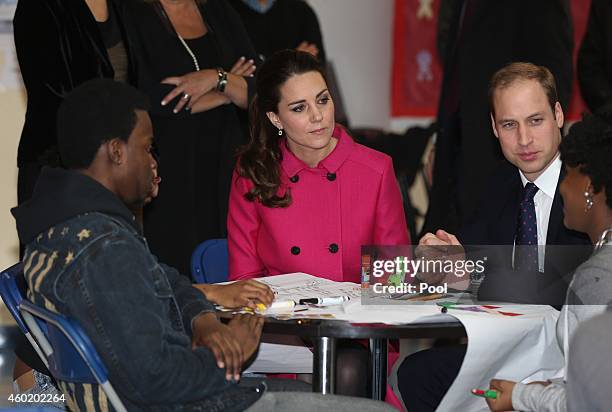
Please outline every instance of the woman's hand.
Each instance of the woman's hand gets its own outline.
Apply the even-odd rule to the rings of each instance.
[[[217,70],[213,69],[207,69],[189,73],[182,76],[169,77],[162,80],[161,83],[175,85],[174,89],[162,99],[161,105],[165,106],[179,95],[181,97],[173,110],[174,114],[179,112],[190,102],[195,101],[210,91],[216,88],[218,76]]]
[[[251,280],[237,281],[227,285],[205,284],[193,285],[204,292],[208,300],[216,304],[229,308],[233,308],[248,307],[256,310],[256,304],[261,303],[267,306],[271,304],[274,298],[273,292],[266,284],[250,279]]]
[[[514,410],[512,403],[512,392],[516,383],[511,381],[504,380],[492,379],[490,382],[490,389],[497,391],[498,394],[496,399],[491,399],[487,398],[486,401],[491,411],[495,412],[510,411]]]
[[[248,77],[253,77],[256,67],[252,59],[246,60],[246,57],[240,57],[236,62],[232,68],[230,69],[229,73],[239,76]]]
[[[228,93],[227,98],[220,92],[221,97],[214,97],[218,79],[218,73],[216,69],[207,69],[189,73],[182,76],[167,77],[160,82],[166,84],[177,86],[161,100],[162,107],[166,105],[178,96],[182,96],[181,97],[172,112],[177,113],[184,109],[191,110],[196,106],[198,112],[205,111],[229,102],[233,101],[232,96],[234,94],[235,103],[241,107],[243,102],[242,89],[246,92],[246,84],[241,77],[252,77],[256,67],[252,59],[247,60],[245,57],[240,57],[235,63],[228,73],[228,81],[227,90],[236,89],[233,93]],[[198,106],[198,100],[211,93],[211,97],[205,102]]]

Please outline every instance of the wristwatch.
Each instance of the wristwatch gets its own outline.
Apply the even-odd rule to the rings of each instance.
[[[216,88],[216,90],[222,93],[223,93],[225,89],[228,82],[227,77],[227,72],[220,67],[218,67],[217,70],[218,78]]]

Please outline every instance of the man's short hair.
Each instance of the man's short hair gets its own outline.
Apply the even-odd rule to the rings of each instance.
[[[102,144],[114,138],[118,138],[127,141],[137,122],[136,110],[149,110],[148,98],[143,94],[131,86],[108,79],[94,79],[86,82],[76,88],[68,94],[58,110],[57,127],[59,152],[63,166],[69,169],[83,169],[90,166],[98,150]]]
[[[520,62],[515,62],[507,65],[497,71],[492,77],[489,84],[489,100],[491,111],[495,115],[494,100],[494,95],[496,91],[511,86],[515,81],[535,80],[542,86],[547,96],[551,109],[555,114],[555,105],[558,101],[558,97],[555,79],[550,70],[543,66],[539,66],[532,63]]]

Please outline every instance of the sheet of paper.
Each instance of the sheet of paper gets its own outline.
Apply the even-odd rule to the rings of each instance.
[[[300,299],[322,297],[347,296],[354,300],[360,298],[360,286],[356,284],[348,282],[336,282],[326,279],[317,277],[303,273],[288,274],[259,278],[257,280],[268,285],[275,293],[277,300],[293,300],[297,302]]]

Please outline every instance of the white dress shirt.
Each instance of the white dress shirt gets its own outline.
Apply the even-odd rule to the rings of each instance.
[[[555,159],[539,177],[533,182],[539,189],[534,198],[537,228],[538,246],[546,246],[547,233],[550,215],[562,165],[559,154]],[[545,251],[545,247],[538,247],[538,265],[540,273],[544,271]],[[522,182],[523,188],[530,181],[524,176],[523,172],[519,170],[519,174]]]

